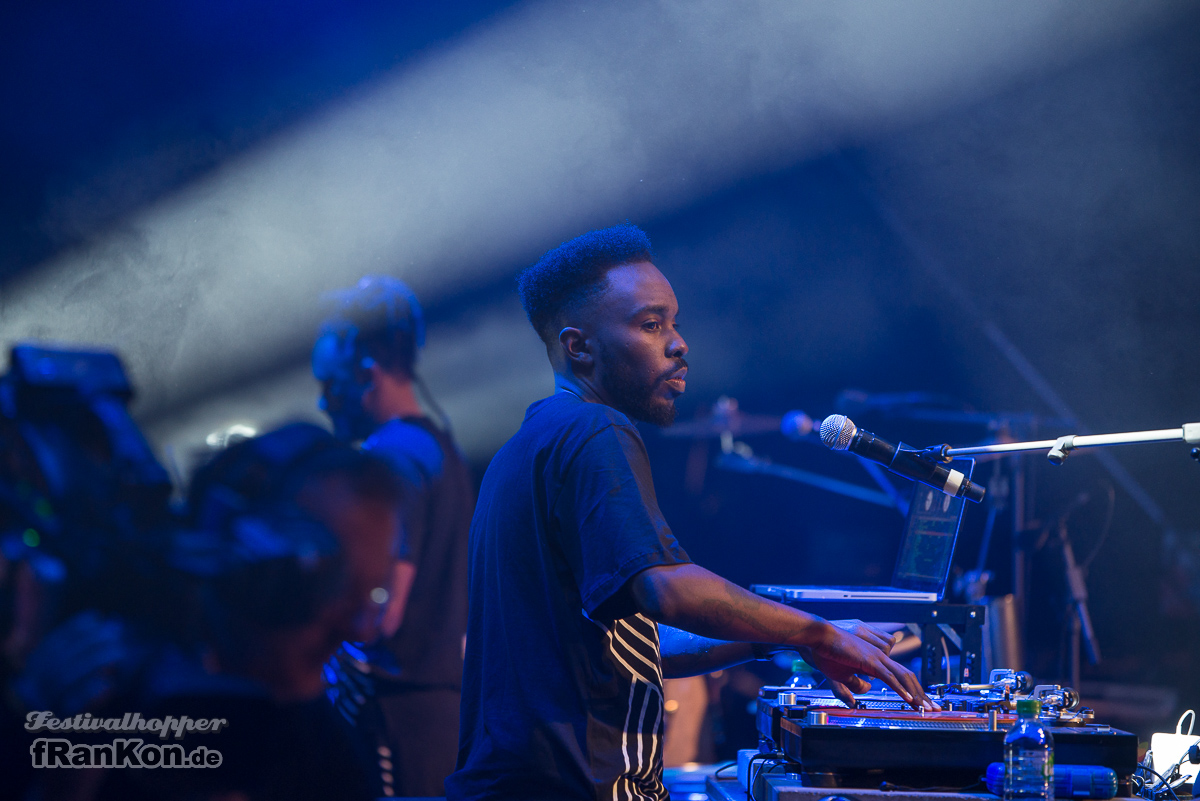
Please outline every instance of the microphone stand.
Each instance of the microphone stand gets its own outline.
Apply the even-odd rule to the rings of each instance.
[[[1085,581],[1085,576],[1074,555],[1074,551],[1067,532],[1065,516],[1059,523],[1058,535],[1064,563],[1065,576],[1071,598],[1070,649],[1070,679],[1074,688],[1080,688],[1080,660],[1081,644],[1086,646],[1088,660],[1093,666],[1101,661],[1099,645],[1095,635],[1088,607],[1088,593]]]
[[[922,453],[928,457],[947,463],[956,457],[1002,454],[1046,449],[1049,462],[1060,466],[1074,449],[1100,447],[1125,444],[1182,441],[1193,446],[1200,445],[1200,423],[1186,423],[1180,428],[1093,435],[1067,435],[1056,439],[954,448],[946,444],[925,449]],[[1200,448],[1193,448],[1192,457],[1200,459]]]
[[[953,448],[947,444],[926,448],[922,453],[929,458],[944,462],[960,457],[1014,454],[1032,451],[1046,450],[1048,460],[1055,465],[1062,465],[1073,450],[1082,448],[1105,447],[1114,445],[1181,441],[1193,446],[1200,446],[1200,423],[1187,423],[1178,428],[1093,435],[1066,435],[1055,439]],[[1078,688],[1081,645],[1086,649],[1089,662],[1096,664],[1101,658],[1087,604],[1087,591],[1083,572],[1075,559],[1063,519],[1058,532],[1064,560],[1064,567],[1073,612],[1071,624],[1071,677]],[[1023,564],[1019,564],[1014,579],[1018,604],[1024,607]],[[1191,456],[1200,462],[1200,447],[1192,447]],[[1023,607],[1018,613],[1023,617]]]
[[[730,433],[722,433],[722,452],[715,463],[718,468],[741,473],[769,475],[814,486],[824,490],[881,506],[900,509],[902,514],[907,514],[907,501],[894,490],[890,493],[870,489],[848,482],[785,465],[776,464],[755,455],[750,447],[742,442],[734,441]]]

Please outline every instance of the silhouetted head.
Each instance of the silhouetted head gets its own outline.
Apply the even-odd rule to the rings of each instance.
[[[424,345],[424,323],[422,310],[414,294],[403,282],[388,276],[365,276],[354,287],[331,294],[337,308],[324,322],[312,354],[313,375],[322,383],[321,407],[331,418],[338,438],[346,443],[360,440],[369,435],[380,422],[372,409],[373,391],[382,373],[395,380],[412,381],[419,350]]]

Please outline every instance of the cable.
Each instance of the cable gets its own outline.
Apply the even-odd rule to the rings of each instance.
[[[1144,770],[1149,772],[1159,779],[1161,784],[1175,801],[1180,801],[1180,800],[1174,789],[1166,779],[1160,774],[1145,764],[1140,764],[1137,770]],[[1150,788],[1148,797],[1152,799],[1156,798],[1159,792],[1158,786]]]
[[[770,769],[774,768],[785,762],[786,758],[784,754],[777,752],[762,754],[756,754],[749,759],[747,775],[748,775],[747,790],[748,801],[756,801],[754,794],[754,789],[758,779],[762,774],[763,770],[768,769],[766,762],[772,762]],[[757,759],[763,761],[756,773],[754,770],[754,763]]]
[[[941,642],[944,655],[945,675],[945,683],[950,685],[951,681],[950,655],[949,655],[947,642],[945,637],[943,635]]]
[[[747,793],[749,801],[755,801],[754,796],[754,791],[755,785],[760,775],[768,760],[774,761],[778,758],[772,753],[770,754],[759,754],[751,757],[748,762],[747,779]],[[755,761],[761,759],[762,762],[757,773],[753,770]]]
[[[438,418],[444,431],[448,434],[452,434],[452,427],[449,418],[437,402],[428,386],[418,374],[413,373],[413,382],[424,399]]]
[[[726,770],[732,767],[736,768],[738,762],[734,761],[721,766],[714,770],[713,777],[718,779],[722,778],[721,773]]]
[[[1166,776],[1174,778],[1185,761],[1190,761],[1190,748],[1194,748],[1198,745],[1200,745],[1200,739],[1197,740],[1189,749],[1185,749],[1178,759],[1166,772]],[[1186,776],[1180,773],[1180,777],[1175,785],[1169,785],[1172,787],[1184,784]],[[1177,729],[1181,728],[1182,715],[1180,719],[1180,724]]]

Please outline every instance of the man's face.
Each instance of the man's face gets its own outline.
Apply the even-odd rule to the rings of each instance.
[[[305,625],[269,633],[262,643],[258,673],[265,675],[275,695],[282,700],[298,700],[316,697],[324,689],[323,666],[343,640],[366,641],[375,637],[382,608],[371,596],[374,589],[388,587],[394,561],[394,544],[399,528],[399,513],[395,506],[358,497],[342,480],[330,479],[316,482],[303,490],[298,498],[300,506],[322,521],[336,536],[343,550],[346,566],[346,581],[341,593],[324,606],[315,620]]]
[[[372,376],[369,365],[362,364],[362,357],[353,345],[353,336],[345,332],[327,332],[320,337],[314,347],[312,355],[312,372],[322,386],[320,407],[329,417],[333,425],[335,437],[344,442],[353,442],[368,437],[377,426],[364,402],[371,389]]]
[[[675,419],[675,398],[684,392],[687,369],[686,354],[689,349],[677,329],[678,304],[670,283],[652,263],[640,262],[616,267],[607,273],[607,289],[592,305],[587,315],[589,339],[594,343],[595,375],[604,401],[633,418],[662,426],[670,425]]]
[[[362,402],[364,392],[362,387],[346,382],[322,381],[322,394],[320,407],[328,415],[333,426],[335,436],[340,442],[352,443],[366,438],[376,427]]]

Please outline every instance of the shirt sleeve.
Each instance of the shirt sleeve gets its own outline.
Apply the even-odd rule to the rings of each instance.
[[[688,563],[690,559],[675,539],[658,506],[653,486],[648,456],[640,436],[628,426],[611,425],[589,438],[567,466],[555,511],[560,543],[580,592],[584,610],[591,616],[622,590],[629,579],[648,567]]]

